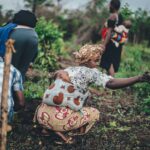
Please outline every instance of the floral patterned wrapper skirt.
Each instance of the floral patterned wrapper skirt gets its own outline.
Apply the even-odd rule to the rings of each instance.
[[[95,122],[99,120],[99,112],[97,109],[90,107],[83,107],[80,111],[76,111],[72,110],[69,108],[65,107],[53,106],[48,106],[47,104],[41,103],[43,104],[39,105],[36,111],[34,119],[38,121],[39,124],[48,129],[50,129],[56,131],[61,131],[61,132],[65,131],[69,131],[80,128],[86,124],[87,124],[85,132],[86,134],[94,124]]]

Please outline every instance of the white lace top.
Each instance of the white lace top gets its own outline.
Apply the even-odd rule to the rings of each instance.
[[[88,88],[89,84],[93,83],[99,86],[101,86],[105,87],[106,84],[112,77],[102,73],[97,69],[95,68],[93,69],[85,67],[81,66],[83,67],[70,67],[64,70],[69,73],[68,74],[72,83],[70,83],[66,82],[61,79],[56,79],[52,85],[45,91],[43,98],[43,103],[47,104],[47,105],[64,107],[68,107],[71,109],[76,111],[81,110],[85,102],[89,96],[90,94],[88,90]]]
[[[94,68],[90,68],[83,66],[79,66],[77,67],[69,67],[64,70],[67,72],[68,72],[68,74],[72,83],[73,83],[73,85],[82,90],[85,92],[88,90],[88,86],[93,83],[98,86],[103,86],[104,88],[106,84],[111,78],[112,80],[112,77],[105,74],[99,71],[98,69]]]

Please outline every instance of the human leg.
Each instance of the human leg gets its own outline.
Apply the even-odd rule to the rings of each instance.
[[[115,74],[115,72],[113,64],[111,64],[109,69],[108,70],[108,74],[112,76],[116,75]]]
[[[66,141],[71,138],[68,138],[70,137],[64,135],[64,132],[69,131],[74,131],[77,129],[79,129],[79,133],[82,134],[84,134],[88,132],[97,120],[99,120],[99,112],[98,110],[94,108],[88,107],[83,108],[80,112],[74,111],[68,108],[55,107],[49,106],[45,104],[42,104],[39,108],[38,106],[37,112],[35,115],[39,124],[43,125],[42,126],[52,130],[58,135],[65,141]]]

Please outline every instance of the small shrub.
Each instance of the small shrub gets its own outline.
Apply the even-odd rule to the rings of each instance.
[[[150,115],[150,97],[149,95],[146,99],[145,97],[142,107],[142,109],[145,113]]]
[[[39,52],[37,58],[36,58],[34,67],[41,70],[48,71],[53,71],[57,69],[58,69],[58,65],[57,60],[58,56],[59,56],[63,53],[60,51],[62,51],[64,46],[63,37],[63,32],[61,32],[55,24],[51,21],[46,21],[44,17],[41,17],[38,22],[36,28],[37,33],[39,37]]]
[[[43,96],[45,89],[49,86],[49,82],[48,78],[43,78],[45,79],[42,79],[35,83],[31,81],[27,81],[24,83],[24,87],[25,91],[24,89],[24,94],[27,100],[28,99],[39,99],[40,97],[40,100]]]

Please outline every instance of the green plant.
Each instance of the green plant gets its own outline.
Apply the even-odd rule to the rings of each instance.
[[[121,13],[124,19],[128,19],[131,18],[131,17],[133,14],[132,10],[129,8],[129,4],[127,2],[121,9]]]
[[[60,55],[61,54],[61,50],[63,47],[63,32],[61,32],[58,28],[56,24],[55,24],[51,21],[45,21],[47,20],[43,17],[42,17],[40,18],[39,19],[36,27],[36,31],[39,37],[39,44],[40,50],[45,52],[50,50],[54,50],[55,51],[57,55]]]
[[[143,103],[142,108],[145,113],[150,115],[150,96],[146,97],[148,98],[145,98]]]
[[[37,33],[39,37],[39,53],[35,61],[35,63],[34,67],[41,70],[48,71],[53,71],[57,69],[58,69],[58,63],[57,58],[62,54],[63,46],[64,48],[63,36],[63,32],[61,32],[55,24],[51,21],[45,21],[47,20],[43,17],[42,17],[40,18],[39,19],[36,28]]]
[[[127,45],[124,50],[121,64],[120,68],[119,73],[116,74],[117,77],[130,77],[135,75],[142,74],[150,69],[149,60],[150,59],[149,50],[148,48],[143,47],[143,45],[137,45],[131,46],[133,45]],[[137,100],[137,102],[141,110],[147,113],[148,113],[149,106],[149,102],[150,96],[149,98],[150,92],[150,87],[148,84],[144,83],[142,84],[137,84],[132,87],[135,97]]]
[[[37,69],[50,72],[55,70],[58,69],[59,66],[57,62],[57,58],[56,54],[49,51],[45,52],[45,53],[41,51],[40,51],[35,61],[34,67]]]
[[[27,100],[28,99],[39,99],[40,97],[40,100],[43,96],[43,94],[45,90],[49,85],[49,81],[48,78],[43,78],[45,79],[42,79],[35,83],[31,81],[27,81],[24,83],[24,87],[25,91],[24,89],[24,94]]]

